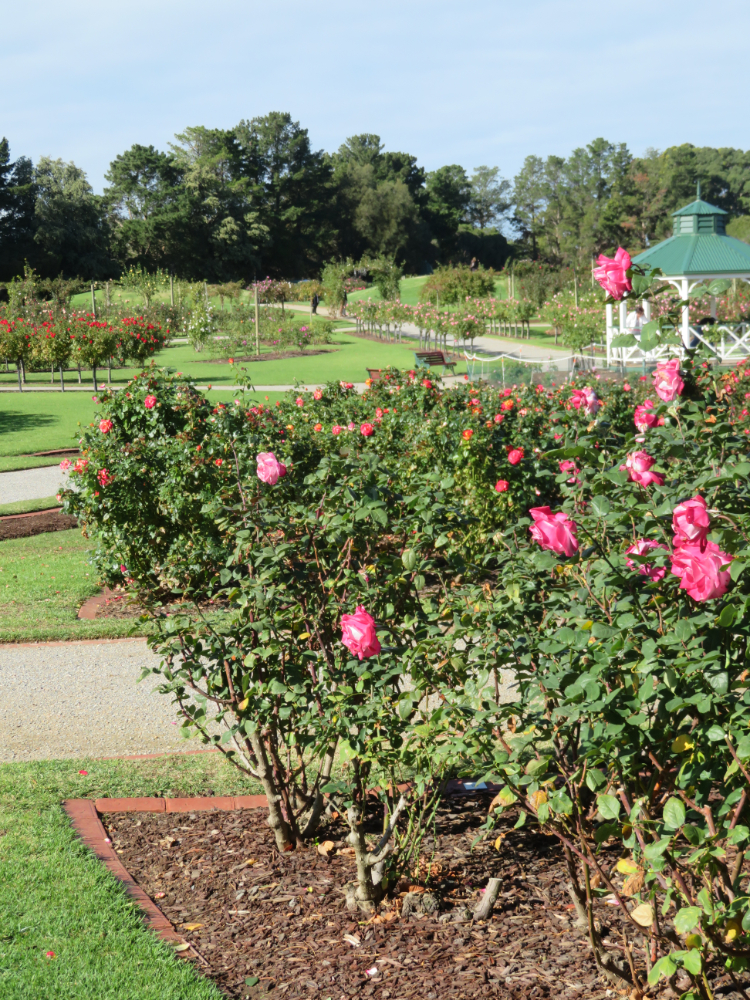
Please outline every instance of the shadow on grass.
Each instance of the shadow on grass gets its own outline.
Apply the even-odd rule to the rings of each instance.
[[[49,414],[35,413],[31,414],[10,410],[0,410],[0,435],[15,432],[24,432],[47,426],[55,422],[57,418],[53,415]]]

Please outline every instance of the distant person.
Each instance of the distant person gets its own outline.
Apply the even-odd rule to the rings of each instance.
[[[470,271],[475,272],[478,268],[478,262],[476,258],[477,257],[473,257],[470,264]]]
[[[633,312],[629,313],[627,317],[626,324],[627,330],[630,332],[639,340],[645,319],[645,311],[642,305],[638,304]]]
[[[340,312],[341,317],[345,317],[346,313],[346,308],[348,301],[348,295],[345,289],[344,291],[342,304],[341,307],[341,314]]]
[[[320,301],[318,294],[314,293],[311,304],[313,314],[317,316],[317,311],[318,305]]]

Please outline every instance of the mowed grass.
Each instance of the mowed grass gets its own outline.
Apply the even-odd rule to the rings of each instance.
[[[77,619],[78,610],[85,600],[100,591],[97,572],[91,561],[92,543],[83,537],[78,529],[0,541],[0,642],[18,642],[117,637],[139,632],[138,622],[113,619],[85,621]]]
[[[428,276],[419,276],[401,279],[399,300],[404,304],[414,306],[418,305],[420,301],[419,297],[424,284],[428,281]],[[353,292],[348,296],[350,302],[361,300],[383,301],[379,291],[374,286],[365,290]],[[495,283],[495,296],[498,300],[507,298],[508,284],[507,278],[496,278]]]
[[[220,1000],[224,995],[188,963],[180,960],[145,926],[140,913],[111,874],[80,842],[60,804],[67,798],[252,794],[260,792],[218,754],[202,754],[145,761],[74,760],[0,764],[0,940],[0,996],[5,1000]],[[44,957],[49,950],[55,953],[54,959]]]
[[[321,353],[310,353],[303,356],[256,362],[238,362],[234,367],[211,356],[209,351],[196,353],[190,344],[177,343],[161,351],[154,359],[157,365],[169,367],[195,378],[200,385],[236,385],[239,368],[244,368],[255,385],[287,385],[325,382],[330,379],[361,382],[367,379],[367,367],[380,368],[388,366],[412,367],[414,346],[408,343],[401,345],[369,340],[344,332],[334,332],[332,344],[320,346]],[[79,396],[91,398],[94,393],[90,373],[84,373],[87,384],[86,391],[59,392],[30,393],[9,392],[0,394],[0,406],[10,406],[5,399],[19,400],[37,396],[51,399],[64,397],[69,400]],[[113,369],[112,380],[114,385],[123,385],[140,370],[135,368]],[[49,385],[49,376],[42,371],[28,375],[30,385]],[[14,386],[14,376],[0,372],[0,385]],[[106,372],[99,371],[100,386],[106,385]],[[78,386],[76,375],[68,384]],[[17,407],[21,413],[27,404]]]
[[[15,515],[48,510],[60,506],[55,495],[45,498],[30,500],[24,500],[13,503],[4,504],[0,504],[0,517]]]
[[[91,422],[96,408],[89,393],[65,393],[17,392],[13,393],[0,393],[0,455],[13,456],[61,448],[76,448],[81,431],[80,424]],[[35,460],[34,465],[49,465],[55,461],[47,457]]]
[[[32,452],[77,447],[82,431],[94,418],[98,408],[92,399],[93,393],[0,393],[0,472],[53,465],[60,461],[54,456],[34,456]],[[265,401],[266,395],[271,403],[284,396],[281,391],[251,393],[251,398]],[[226,401],[229,396],[228,389],[207,392],[208,399],[215,401]]]

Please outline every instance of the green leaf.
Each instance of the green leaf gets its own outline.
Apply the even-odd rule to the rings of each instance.
[[[727,693],[729,686],[729,679],[726,671],[721,671],[715,674],[709,675],[708,680],[709,684],[716,693],[720,695],[723,695]]]
[[[449,544],[450,538],[445,534],[440,534],[435,542],[435,547],[440,548],[444,547]]]
[[[619,334],[612,339],[611,344],[612,348],[623,348],[636,346],[637,342],[635,336],[631,334]]]
[[[731,281],[726,279],[715,279],[708,284],[708,293],[713,296],[719,296],[725,293],[731,286]]]
[[[683,907],[675,914],[674,921],[675,930],[680,934],[687,934],[699,925],[702,913],[700,907]]]
[[[614,796],[607,794],[602,794],[597,796],[597,804],[598,810],[605,820],[615,820],[619,817],[621,809],[621,805],[618,799]]]
[[[718,618],[717,623],[719,627],[726,628],[732,625],[736,616],[736,608],[732,605],[727,605],[722,610]]]
[[[713,901],[710,893],[707,888],[703,888],[697,895],[697,900],[700,904],[704,912],[707,916],[712,917],[714,910]]]
[[[666,827],[676,830],[680,828],[684,825],[686,815],[685,808],[680,799],[672,796],[667,801],[664,807],[663,813],[663,817]]]
[[[717,742],[725,740],[725,733],[721,726],[717,725],[712,725],[709,729],[707,734],[708,738],[711,742]]]
[[[402,564],[407,571],[411,572],[415,569],[417,561],[417,555],[413,549],[406,549],[402,554]]]
[[[526,822],[527,814],[525,811],[521,811],[515,824],[514,829],[518,829],[524,826]]]
[[[658,960],[652,967],[648,975],[648,981],[650,985],[656,985],[662,977],[669,978],[677,971],[677,966],[671,957],[667,955]]]
[[[653,350],[659,346],[659,337],[651,333],[647,334],[644,332],[641,336],[640,345],[642,352],[648,352]]]
[[[596,769],[589,769],[586,774],[586,782],[587,786],[591,791],[595,791],[606,783],[606,776],[600,771]]]
[[[611,504],[609,500],[606,496],[594,496],[591,501],[591,505],[595,513],[600,517],[605,516],[611,511]]]
[[[245,977],[245,984],[250,987],[257,985],[260,982],[259,977],[254,976],[250,977]]]
[[[702,957],[699,950],[693,948],[683,953],[682,962],[684,968],[693,975],[699,975],[702,970]]]

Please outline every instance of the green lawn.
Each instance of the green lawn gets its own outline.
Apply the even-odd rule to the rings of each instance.
[[[93,417],[96,408],[89,393],[50,393],[30,392],[26,393],[0,393],[0,455],[11,456],[58,448],[76,448],[80,434],[79,422],[88,423]],[[47,457],[33,462],[39,465],[54,464],[54,458]]]
[[[77,618],[78,609],[87,598],[99,592],[97,572],[90,562],[91,542],[83,538],[78,529],[48,533],[25,538],[0,541],[0,642],[21,642],[127,636],[134,628],[134,623],[118,619],[83,621]]]
[[[0,472],[58,464],[56,456],[24,457],[36,451],[77,447],[82,425],[90,423],[96,411],[91,394],[79,392],[71,393],[0,393]],[[207,394],[209,398],[219,401],[226,400],[228,392],[219,390]],[[284,396],[280,391],[258,394],[264,400],[267,395],[271,403]]]
[[[74,760],[0,764],[0,911],[3,915],[0,931],[0,996],[5,1000],[219,1000],[224,995],[187,963],[180,960],[144,926],[140,913],[114,878],[77,839],[61,806],[63,799],[132,796],[257,794],[261,789],[250,784],[217,753],[192,756],[174,756],[147,761],[116,761]],[[55,953],[54,960],[44,957],[49,950]]]
[[[60,506],[55,496],[45,498],[21,501],[0,505],[0,517],[42,511]]]
[[[419,295],[422,288],[428,279],[428,275],[401,279],[400,288],[400,301],[405,304],[415,306],[419,304]],[[375,287],[369,289],[351,293],[348,298],[350,302],[370,299],[374,301],[381,301],[381,295]],[[507,278],[498,278],[495,282],[495,296],[499,299],[507,299]]]

